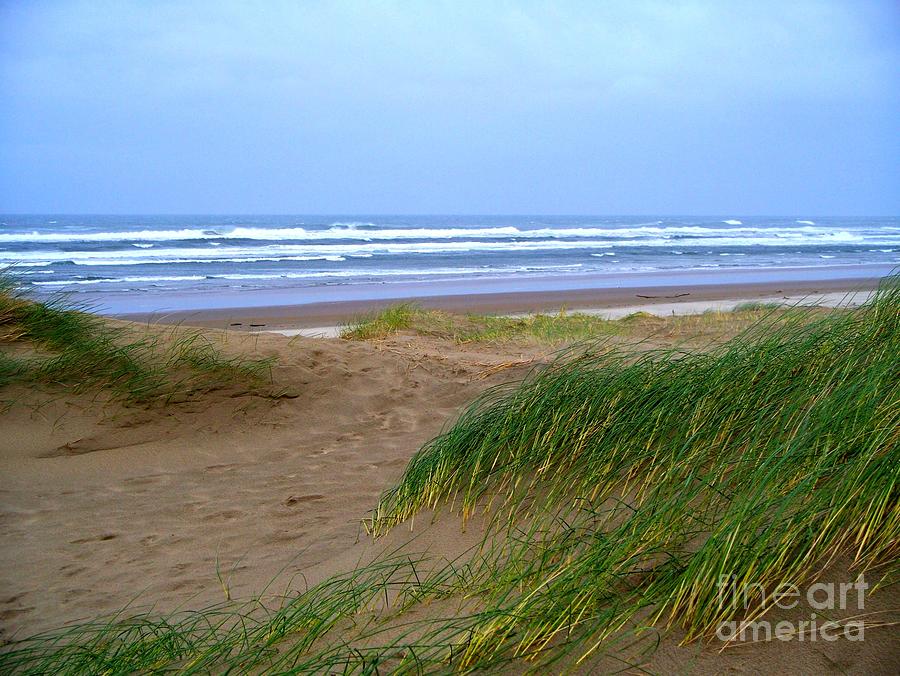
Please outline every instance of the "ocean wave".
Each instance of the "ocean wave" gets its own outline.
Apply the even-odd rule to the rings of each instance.
[[[99,278],[40,281],[30,282],[36,286],[58,286],[81,285],[90,285],[104,283],[154,283],[166,281],[200,281],[208,278],[203,275],[173,275],[171,276],[130,276],[115,278]]]
[[[569,251],[603,249],[672,247],[672,240],[665,238],[649,239],[597,240],[531,240],[490,242],[474,241],[410,242],[372,242],[337,244],[271,244],[253,247],[203,248],[164,248],[149,250],[134,249],[107,251],[46,251],[0,252],[0,264],[13,264],[29,266],[68,262],[79,265],[130,265],[184,263],[277,261],[282,260],[316,260],[337,261],[348,256],[442,254],[490,252]],[[813,238],[793,237],[704,237],[691,239],[690,244],[708,248],[747,247],[804,247],[865,244],[875,247],[892,247],[900,243],[900,237],[894,236],[866,240],[862,236],[846,231],[837,231]]]
[[[144,241],[164,241],[202,239],[208,239],[222,236],[213,231],[206,229],[181,229],[175,230],[112,231],[108,232],[40,232],[36,231],[13,233],[0,233],[0,243],[37,243],[44,242],[53,243],[76,242],[121,242]]]
[[[0,244],[53,244],[89,242],[102,244],[131,243],[138,248],[151,248],[153,243],[195,241],[205,241],[212,246],[219,246],[226,240],[247,240],[263,242],[341,240],[364,241],[490,239],[573,239],[580,238],[631,239],[678,239],[712,237],[731,237],[801,239],[826,238],[836,231],[831,228],[817,226],[811,221],[799,221],[800,227],[761,227],[749,226],[725,228],[699,225],[680,225],[664,226],[660,222],[616,227],[596,226],[521,228],[515,226],[428,228],[380,228],[364,229],[334,225],[324,230],[314,230],[301,227],[279,228],[262,228],[246,227],[94,232],[38,232],[0,233]],[[873,227],[856,231],[856,236],[867,238],[884,236],[889,227]],[[739,220],[726,220],[728,225],[743,225]]]
[[[795,222],[799,224],[811,225],[815,225],[815,222],[811,220],[796,220]]]
[[[475,267],[454,267],[419,269],[379,269],[368,271],[346,270],[273,273],[229,273],[205,275],[135,276],[84,278],[61,280],[29,282],[35,286],[60,287],[75,285],[84,285],[130,283],[149,283],[226,280],[233,281],[259,281],[283,279],[364,278],[415,276],[442,276],[483,274],[487,275],[548,272],[554,270],[575,270],[582,267],[582,263],[574,264],[509,266],[492,268],[483,266]]]
[[[742,225],[742,221],[741,220],[733,219],[727,219],[729,220],[724,220],[723,223],[730,225]]]

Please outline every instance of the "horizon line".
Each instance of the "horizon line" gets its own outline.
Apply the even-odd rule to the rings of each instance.
[[[724,217],[763,218],[900,218],[900,214],[846,213],[826,214],[813,214],[801,212],[791,214],[723,212],[715,213],[664,213],[660,212],[628,213],[544,213],[512,212],[508,213],[448,212],[441,213],[411,212],[206,212],[53,212],[0,212],[0,217],[39,216],[87,216],[142,217],[155,216],[188,217],[204,216],[215,217],[345,217],[349,216],[390,217],[547,217],[555,218],[574,217],[597,217],[601,218],[620,217],[632,218],[659,217],[715,218]]]

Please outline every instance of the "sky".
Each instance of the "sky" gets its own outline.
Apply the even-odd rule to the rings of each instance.
[[[571,2],[411,1],[173,2],[0,0],[0,213],[580,214],[899,215],[900,211],[900,2],[811,2],[649,1]]]

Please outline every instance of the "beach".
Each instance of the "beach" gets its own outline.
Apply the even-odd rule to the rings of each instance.
[[[212,310],[105,320],[177,341],[179,333],[199,326],[205,340],[226,353],[276,358],[265,392],[232,385],[157,407],[126,406],[101,392],[70,393],[51,387],[7,387],[0,458],[2,523],[1,613],[4,641],[121,611],[164,613],[312,585],[399,546],[452,559],[479,541],[477,520],[464,528],[449,513],[430,524],[426,516],[374,543],[361,524],[420,447],[452,423],[464,406],[489,387],[521,378],[566,345],[527,339],[461,343],[441,336],[402,331],[374,341],[308,337],[301,334],[317,327],[340,327],[385,305],[377,302]],[[614,341],[642,341],[645,348],[679,346],[698,350],[737,333],[759,319],[761,313],[733,311],[742,303],[828,299],[827,305],[863,303],[878,280],[838,280],[829,282],[739,286],[674,286],[513,295],[450,296],[415,299],[427,311],[512,314],[533,311],[654,312],[662,317],[639,317],[611,336]],[[892,628],[872,629],[863,644],[783,643],[737,647],[723,652],[714,643],[679,646],[676,633],[651,655],[634,657],[652,671],[706,673],[796,669],[798,673],[887,673],[899,657]],[[894,612],[900,600],[891,586],[865,607],[872,612]],[[850,574],[840,559],[828,571],[839,580]]]
[[[219,329],[287,332],[298,329],[315,336],[315,328],[334,336],[335,329],[357,318],[399,303],[411,303],[421,307],[463,314],[476,313],[505,315],[541,312],[576,311],[598,312],[612,318],[633,312],[648,311],[659,314],[702,312],[708,309],[730,308],[742,302],[774,302],[783,304],[822,303],[833,305],[852,300],[853,294],[864,294],[876,288],[881,278],[864,269],[863,275],[846,276],[846,269],[825,271],[793,271],[800,279],[783,278],[772,281],[736,282],[733,275],[722,273],[703,275],[702,284],[698,284],[694,274],[683,280],[677,275],[667,275],[664,284],[648,285],[641,276],[617,277],[614,286],[585,286],[585,280],[569,281],[570,288],[501,292],[494,291],[486,284],[457,293],[416,295],[417,288],[392,290],[403,295],[385,298],[305,302],[301,304],[265,304],[256,306],[228,307],[229,301],[240,300],[240,296],[226,296],[216,300],[225,307],[121,313],[110,316],[127,321],[186,325]],[[540,279],[538,287],[553,285],[546,279]],[[267,291],[265,299],[280,298]]]
[[[375,216],[30,216],[0,215],[0,266],[11,265],[25,287],[36,297],[47,298],[64,293],[74,302],[106,314],[158,313],[355,303],[389,303],[404,298],[428,299],[464,311],[526,311],[544,308],[547,303],[596,302],[622,305],[626,289],[668,287],[669,293],[691,291],[690,287],[723,287],[722,293],[735,294],[743,287],[760,286],[774,293],[784,284],[822,284],[840,280],[866,282],[889,274],[900,262],[900,222],[894,218],[834,218],[735,216]],[[336,305],[334,315],[345,314],[353,305]],[[509,295],[526,302],[510,308]]]
[[[898,177],[900,26],[897,2],[722,3],[705,0],[582,2],[109,2],[0,2],[0,526],[0,676],[189,675],[730,675],[895,676],[900,673],[900,196]]]

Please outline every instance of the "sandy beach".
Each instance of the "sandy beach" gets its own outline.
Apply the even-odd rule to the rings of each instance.
[[[691,312],[749,301],[797,303],[806,299],[816,303],[827,295],[833,304],[846,294],[871,291],[877,287],[881,275],[845,276],[833,273],[823,279],[810,279],[808,273],[799,280],[783,279],[750,283],[730,281],[727,274],[718,273],[699,285],[690,276],[680,282],[678,275],[672,275],[668,284],[649,285],[639,275],[620,278],[615,286],[581,288],[573,281],[575,288],[494,293],[486,283],[478,292],[416,295],[414,287],[402,295],[384,298],[293,303],[164,311],[120,313],[109,315],[118,319],[144,323],[182,324],[191,326],[235,330],[282,330],[339,326],[358,317],[400,302],[411,303],[426,308],[458,313],[517,314],[538,312],[575,311],[607,311],[611,317],[618,311],[631,312],[635,308],[657,307],[656,311],[668,314],[672,306],[688,303]],[[541,285],[548,286],[547,279]]]
[[[442,338],[404,333],[371,342],[278,335],[331,321],[335,327],[378,305],[290,307],[192,313],[162,318],[181,327],[149,326],[169,341],[192,325],[204,327],[204,337],[227,353],[277,358],[268,396],[234,386],[161,407],[137,408],[110,401],[104,393],[73,394],[54,388],[8,388],[3,397],[12,404],[2,415],[0,510],[0,616],[4,641],[122,610],[165,612],[255,595],[262,590],[312,584],[415,537],[413,548],[453,558],[479,540],[476,523],[463,530],[455,517],[445,515],[432,525],[422,517],[412,533],[404,527],[374,544],[360,525],[384,490],[396,482],[413,453],[452,421],[463,406],[488,387],[520,378],[562,346],[526,341],[461,344]],[[480,312],[592,308],[594,313],[657,303],[671,316],[674,301],[691,302],[691,313],[728,303],[715,315],[637,321],[618,340],[645,340],[648,346],[674,344],[698,345],[735,333],[750,320],[728,320],[730,308],[746,299],[790,299],[826,293],[832,301],[848,292],[866,295],[866,283],[769,287],[686,289],[676,300],[666,289],[633,289],[601,297],[589,294],[512,298],[489,297],[428,299],[427,307]],[[771,643],[720,651],[716,644],[679,646],[673,635],[644,664],[651,673],[743,673],[793,670],[797,673],[889,673],[900,657],[893,629],[873,629],[862,644]],[[891,611],[900,604],[895,588],[888,588],[867,607],[867,612]],[[838,561],[829,572],[840,579],[849,574]]]
[[[897,676],[900,672],[900,106],[900,15],[896,1],[805,0],[800,3],[631,0],[527,2],[163,2],[56,0],[0,3],[0,676],[501,674]]]

